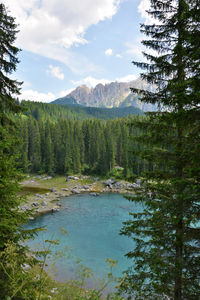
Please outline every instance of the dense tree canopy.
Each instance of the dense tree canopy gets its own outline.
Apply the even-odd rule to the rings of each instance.
[[[133,118],[139,120],[143,118],[140,116],[132,116],[128,118],[124,118],[106,121],[96,119],[82,120],[62,119],[55,122],[51,121],[40,121],[44,119],[45,114],[41,109],[40,114],[40,119],[38,122],[31,114],[23,115],[18,119],[19,129],[19,138],[22,140],[18,147],[21,154],[18,160],[20,166],[23,172],[40,173],[47,173],[51,175],[62,174],[66,175],[76,173],[95,174],[104,176],[110,172],[117,165],[123,167],[125,177],[139,175],[144,168],[143,161],[134,159],[136,163],[132,164],[133,159],[133,154],[130,150],[133,136],[135,135],[135,130],[128,127],[128,123],[132,122]]]
[[[15,20],[8,14],[4,5],[0,3],[0,284],[1,298],[5,299],[12,294],[13,277],[9,275],[9,272],[13,267],[10,261],[11,257],[7,256],[7,249],[12,245],[14,245],[15,251],[15,262],[19,269],[23,271],[22,266],[26,258],[24,251],[24,246],[20,243],[26,236],[29,232],[25,232],[21,226],[27,219],[27,215],[19,211],[19,206],[22,200],[16,194],[19,190],[19,186],[18,182],[21,177],[16,167],[16,161],[17,157],[16,150],[16,144],[18,143],[15,124],[14,124],[12,116],[21,111],[21,107],[16,102],[13,97],[13,94],[18,95],[20,83],[9,78],[8,75],[15,71],[18,60],[16,56],[19,50],[13,44],[15,40],[17,31],[16,30]],[[22,277],[19,281],[19,287],[21,283]],[[5,269],[7,264],[8,268]]]
[[[134,126],[140,127],[140,134],[135,140],[142,146],[142,152],[134,151],[149,164],[153,162],[152,170],[143,174],[141,188],[136,191],[136,196],[130,200],[143,203],[145,209],[139,213],[131,213],[132,218],[125,223],[121,233],[132,237],[136,243],[135,249],[126,255],[133,260],[133,266],[127,271],[120,289],[137,299],[172,299],[176,300],[189,299],[199,299],[200,281],[200,234],[199,219],[200,176],[199,159],[200,135],[200,113],[199,109],[200,99],[199,89],[200,85],[199,71],[200,67],[199,38],[200,33],[199,12],[200,5],[199,1],[181,0],[151,0],[151,8],[148,13],[155,18],[158,22],[152,25],[143,24],[140,29],[149,37],[142,43],[149,49],[154,50],[158,54],[143,53],[148,61],[143,63],[133,62],[138,66],[147,71],[141,74],[142,78],[157,86],[156,92],[152,92],[133,90],[142,94],[142,101],[149,103],[158,103],[160,111],[156,113],[150,113],[147,120],[143,123],[135,122]]]

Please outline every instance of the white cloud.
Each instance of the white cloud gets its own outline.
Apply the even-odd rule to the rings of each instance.
[[[120,54],[116,54],[117,59],[118,58],[122,58],[122,55]]]
[[[58,93],[59,94],[49,93],[51,92],[47,93],[39,92],[35,90],[30,89],[24,90],[21,91],[21,95],[19,97],[20,100],[28,100],[38,102],[43,102],[47,103],[52,101],[58,98],[63,97],[67,95],[73,91],[75,89],[73,88],[65,90],[64,90]]]
[[[110,81],[112,80],[103,79],[99,79],[89,76],[87,77],[82,79],[78,81],[72,81],[74,80],[70,81],[75,85],[77,86],[82,85],[86,85],[90,87],[94,87],[98,84],[100,83],[104,84],[112,82]]]
[[[152,19],[148,14],[146,11],[149,10],[151,5],[150,4],[150,0],[141,0],[140,4],[138,6],[138,10],[141,15],[141,17],[149,21],[152,21]]]
[[[71,81],[75,86],[86,85],[89,87],[94,87],[98,84],[100,83],[104,85],[113,82],[117,81],[118,82],[129,82],[137,79],[136,75],[133,74],[129,74],[122,77],[116,78],[112,80],[104,79],[98,79],[90,76],[82,79],[78,81]],[[71,92],[70,90],[69,94]]]
[[[72,71],[78,72],[77,61],[73,54],[68,51],[70,46],[75,45],[84,44],[88,42],[84,38],[86,30],[91,26],[106,19],[112,18],[116,13],[122,0],[86,0],[82,1],[78,0],[17,0],[2,0],[9,9],[12,15],[16,17],[16,21],[19,25],[19,31],[17,42],[20,48],[42,55],[46,57],[60,61],[66,64]],[[87,71],[95,67],[92,65],[88,65],[88,60],[86,59],[83,65],[79,64],[79,69],[84,69],[84,67],[88,66]],[[78,58],[79,62],[81,62],[83,58]]]
[[[107,48],[109,49],[105,50],[105,55],[107,56],[111,56],[113,54],[113,50],[111,48]]]
[[[43,93],[30,89],[28,90],[23,90],[21,91],[21,95],[19,97],[20,100],[28,100],[40,102],[48,102],[52,101],[56,99],[56,96],[52,93]]]
[[[117,80],[115,81],[122,82],[129,82],[137,79],[136,75],[132,74],[130,74],[125,76],[115,79]]]
[[[153,16],[148,14],[147,11],[149,11],[151,7],[151,3],[150,0],[141,0],[140,4],[138,6],[138,11],[141,15],[141,17],[145,19],[144,23],[147,24],[160,24],[160,21],[159,20],[154,18]],[[176,3],[177,5],[176,0],[175,0],[173,4],[171,5],[176,5]],[[170,13],[169,14],[170,16]]]
[[[62,73],[61,69],[57,66],[49,65],[49,70],[48,68],[47,73],[51,74],[52,76],[58,78],[56,79],[63,80],[64,78],[64,73]]]
[[[75,88],[71,88],[71,89],[64,90],[60,92],[58,97],[63,97],[71,93],[74,89]]]

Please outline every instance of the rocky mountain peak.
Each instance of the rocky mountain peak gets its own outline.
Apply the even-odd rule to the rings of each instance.
[[[62,105],[66,101],[66,105],[72,103],[72,99],[74,99],[74,103],[85,106],[98,107],[108,107],[106,108],[119,107],[134,106],[139,108],[144,111],[149,110],[154,110],[151,105],[147,105],[141,102],[138,96],[132,94],[130,88],[132,87],[142,89],[152,90],[152,86],[148,84],[140,79],[129,82],[112,82],[108,84],[103,85],[102,83],[97,84],[94,88],[90,88],[85,85],[78,86],[74,91],[62,98],[57,99],[52,103],[57,103],[62,102]]]

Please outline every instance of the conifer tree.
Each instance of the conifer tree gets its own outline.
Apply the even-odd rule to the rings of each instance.
[[[21,177],[16,168],[16,146],[18,142],[16,139],[17,133],[14,123],[12,119],[13,114],[18,113],[21,109],[17,102],[14,100],[13,95],[18,95],[20,91],[20,83],[7,77],[16,69],[16,65],[18,62],[17,55],[20,50],[13,45],[17,32],[14,18],[9,15],[4,5],[1,2],[0,7],[0,258],[0,283],[1,299],[7,299],[10,294],[11,287],[9,274],[5,270],[3,266],[6,264],[9,265],[8,257],[4,256],[9,243],[14,244],[16,249],[15,255],[21,269],[23,264],[26,259],[24,250],[24,246],[20,243],[27,235],[29,233],[23,230],[22,225],[27,219],[27,214],[20,212],[19,207],[21,200],[16,194],[19,190],[19,186],[18,182]]]
[[[152,25],[143,24],[140,29],[150,38],[142,43],[148,48],[157,51],[157,55],[143,53],[148,61],[141,63],[135,62],[133,63],[148,72],[141,74],[141,78],[156,86],[155,92],[144,91],[133,89],[133,92],[140,93],[144,102],[149,103],[157,103],[160,108],[158,112],[150,113],[147,121],[134,123],[140,128],[141,135],[135,140],[143,144],[141,158],[153,163],[153,170],[144,173],[141,186],[136,192],[136,196],[130,200],[144,204],[141,213],[131,213],[132,219],[124,223],[122,234],[132,237],[136,244],[135,249],[126,255],[133,260],[133,266],[128,270],[121,284],[121,289],[135,299],[172,299],[176,300],[199,299],[200,283],[200,225],[200,206],[199,202],[200,192],[200,170],[199,166],[200,152],[200,113],[199,109],[200,99],[199,89],[200,85],[199,71],[200,67],[199,42],[200,26],[199,11],[200,5],[199,1],[183,0],[151,0],[151,7],[149,14],[160,22]]]

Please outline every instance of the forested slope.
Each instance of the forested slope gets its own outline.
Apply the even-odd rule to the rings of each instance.
[[[133,107],[113,108],[110,109],[108,108],[86,107],[78,105],[79,106],[64,106],[52,104],[35,102],[27,101],[22,101],[21,104],[25,109],[23,113],[26,116],[32,115],[36,120],[48,121],[54,122],[61,119],[67,119],[80,120],[96,118],[101,119],[107,120],[108,119],[112,119],[125,116],[143,114],[143,112],[138,108]]]

